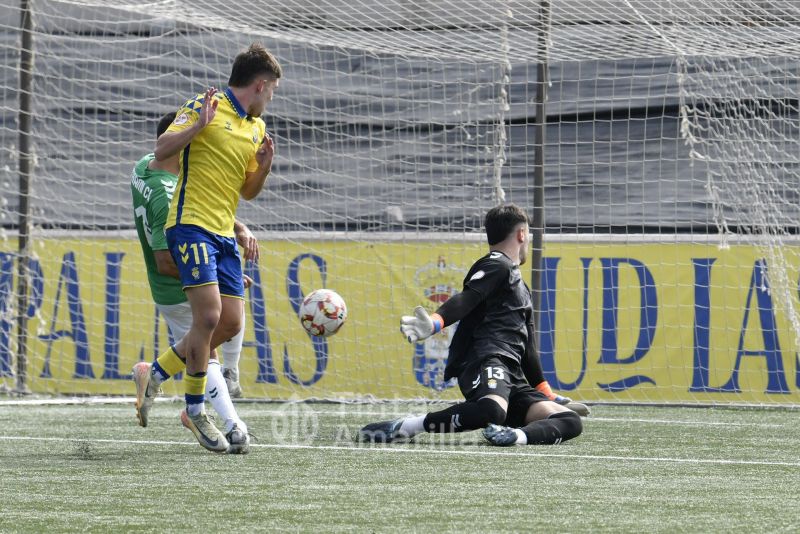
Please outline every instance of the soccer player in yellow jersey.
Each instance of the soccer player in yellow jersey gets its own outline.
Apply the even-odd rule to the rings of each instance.
[[[131,190],[136,226],[144,258],[150,290],[158,312],[166,320],[171,340],[180,340],[192,325],[192,312],[182,285],[179,272],[167,245],[164,227],[179,174],[179,158],[178,154],[167,160],[156,160],[153,154],[147,154],[136,163],[131,176]],[[224,368],[212,350],[207,373],[206,396],[224,424],[229,453],[246,454],[249,450],[249,438],[247,426],[240,418],[232,402],[231,382],[226,379],[226,371],[234,371],[238,376],[238,364],[244,332],[240,331],[235,337],[222,343],[219,348],[224,358]],[[142,403],[150,376],[154,371],[158,376],[154,381],[161,382],[171,377],[157,362],[139,361],[133,367],[133,379],[136,385],[137,405]],[[246,260],[255,262],[259,255],[257,239],[243,223],[236,221],[235,226],[236,237]],[[163,116],[158,122],[156,138],[165,132],[177,115],[174,111]],[[138,411],[139,424],[144,427],[148,426],[147,409]],[[189,428],[188,417],[183,409],[180,420]],[[245,275],[245,288],[253,281]],[[212,337],[212,346],[217,344]],[[170,369],[173,374],[178,369]]]
[[[229,339],[238,333],[242,327],[244,287],[241,262],[234,234],[234,218],[240,197],[250,201],[262,190],[272,165],[274,147],[261,116],[279,84],[282,69],[275,57],[260,44],[255,43],[234,58],[227,89],[221,92],[213,87],[186,102],[166,132],[157,139],[155,158],[161,161],[180,154],[180,174],[165,227],[168,245],[178,267],[182,284],[192,310],[192,325],[186,335],[156,360],[169,376],[186,361],[185,394],[188,425],[202,446],[214,452],[227,452],[229,445],[225,437],[206,415],[204,407],[206,376],[212,340]],[[138,410],[149,410],[160,384],[158,373],[151,373],[144,401],[136,404]]]

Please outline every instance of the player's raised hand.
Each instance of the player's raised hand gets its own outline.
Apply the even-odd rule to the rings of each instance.
[[[414,316],[401,316],[401,331],[408,341],[412,344],[425,339],[440,331],[443,325],[443,319],[437,314],[429,315],[423,306],[417,306],[414,310]]]
[[[269,169],[271,168],[272,162],[274,155],[274,143],[269,134],[265,133],[264,138],[256,154],[256,159],[258,163],[259,167]]]
[[[235,226],[235,236],[238,244],[244,248],[244,259],[247,261],[256,261],[260,258],[260,253],[257,239],[245,224],[241,223],[237,223]]]
[[[210,87],[205,93],[202,108],[201,107],[198,123],[200,130],[212,121],[216,114],[217,108],[219,101],[213,96],[219,91],[214,87]]]

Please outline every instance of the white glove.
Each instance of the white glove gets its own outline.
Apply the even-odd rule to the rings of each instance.
[[[401,331],[409,343],[415,343],[423,340],[440,331],[443,326],[443,319],[437,314],[433,314],[432,318],[423,306],[417,306],[414,311],[414,316],[401,316]]]

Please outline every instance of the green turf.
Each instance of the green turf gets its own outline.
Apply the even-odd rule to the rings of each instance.
[[[259,439],[248,456],[221,456],[202,450],[178,422],[179,403],[157,403],[148,429],[136,427],[132,405],[11,406],[0,403],[0,532],[220,532],[535,532],[651,532],[796,531],[800,526],[800,428],[797,411],[595,406],[580,438],[559,446],[494,448],[484,444],[478,432],[451,436],[423,436],[408,445],[366,446],[353,444],[352,437],[362,424],[419,409],[405,405],[239,404],[239,412]]]

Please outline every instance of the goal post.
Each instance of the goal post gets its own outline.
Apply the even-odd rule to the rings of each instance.
[[[497,202],[513,202],[527,209],[542,241],[534,245],[535,267],[525,278],[539,289],[539,346],[547,379],[562,393],[589,402],[792,405],[800,401],[798,357],[800,149],[800,6],[790,0],[593,0],[476,2],[375,0],[290,0],[274,6],[247,0],[231,11],[204,0],[113,1],[107,0],[0,0],[0,388],[46,394],[130,395],[130,366],[155,354],[168,344],[166,329],[152,305],[134,228],[129,179],[134,163],[153,149],[156,120],[208,86],[224,87],[234,55],[257,40],[277,55],[285,74],[264,118],[277,147],[274,167],[264,192],[238,209],[261,243],[262,261],[245,269],[258,282],[248,291],[246,340],[240,364],[246,396],[280,399],[460,398],[457,388],[441,379],[452,329],[413,347],[398,334],[399,317],[421,303],[432,310],[457,291],[470,264],[486,251],[481,218]],[[325,285],[346,299],[350,317],[341,332],[322,343],[308,338],[297,319],[298,297]],[[30,8],[31,40],[24,40],[23,11]]]

